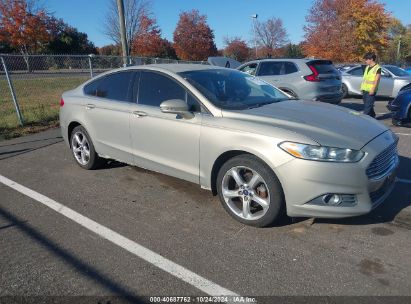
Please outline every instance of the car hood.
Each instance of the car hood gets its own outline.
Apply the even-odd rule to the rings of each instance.
[[[368,116],[355,111],[338,106],[311,101],[291,100],[272,104],[256,108],[238,111],[222,111],[223,116],[237,119],[250,120],[256,122],[269,124],[289,131],[298,133],[313,140],[321,145],[335,147],[356,149],[360,149],[374,138],[388,130],[385,126],[374,119]]]

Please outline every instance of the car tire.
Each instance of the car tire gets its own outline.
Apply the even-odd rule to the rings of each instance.
[[[400,119],[392,118],[392,124],[395,126],[399,127],[403,126],[403,121]]]
[[[343,99],[348,97],[348,89],[346,85],[344,84],[342,84],[342,93],[343,93],[342,97]]]
[[[70,139],[70,145],[73,156],[77,164],[84,169],[91,170],[100,167],[102,163],[102,159],[98,155],[95,150],[94,146],[90,137],[84,127],[80,125],[74,128],[71,134]]]
[[[236,220],[247,225],[259,227],[264,227],[273,223],[285,213],[285,201],[283,191],[280,183],[277,177],[270,167],[253,155],[247,154],[243,154],[232,158],[222,165],[217,176],[217,191],[221,202],[225,210]]]

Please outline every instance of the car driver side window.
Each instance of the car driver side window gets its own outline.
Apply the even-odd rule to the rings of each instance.
[[[147,71],[142,71],[140,77],[138,93],[138,104],[159,107],[161,103],[167,100],[174,99],[179,99],[185,101],[188,105],[189,111],[196,112],[201,112],[201,107],[198,101],[179,84],[175,81],[168,77],[159,73]]]

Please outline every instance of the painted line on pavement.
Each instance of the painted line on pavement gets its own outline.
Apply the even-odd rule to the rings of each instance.
[[[240,296],[229,290],[224,288],[213,282],[204,278],[185,268],[131,240],[100,224],[61,204],[37,192],[15,182],[1,175],[0,176],[0,183],[5,185],[35,200],[77,223],[87,229],[91,231],[144,260],[163,270],[200,290],[211,296]]]
[[[399,178],[395,179],[399,182],[406,183],[410,183],[411,185],[411,180]]]
[[[394,134],[400,135],[411,136],[411,134],[403,133],[396,133]]]

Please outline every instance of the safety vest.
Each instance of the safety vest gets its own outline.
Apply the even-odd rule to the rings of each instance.
[[[361,91],[365,91],[370,92],[372,89],[374,85],[374,81],[375,81],[378,69],[382,67],[376,63],[372,68],[366,67],[364,71],[363,80],[361,86]],[[375,91],[377,91],[378,85],[378,83],[375,89]]]

